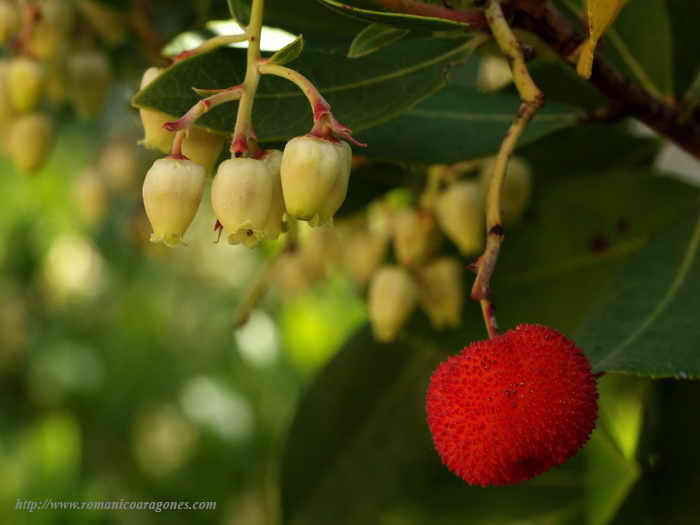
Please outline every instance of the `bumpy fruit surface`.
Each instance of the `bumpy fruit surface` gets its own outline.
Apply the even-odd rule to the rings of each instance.
[[[274,190],[274,178],[264,161],[250,158],[232,158],[220,164],[212,186],[211,197],[213,209],[217,218],[229,234],[228,239],[231,244],[243,244],[247,246],[253,246],[265,237],[264,228],[270,212]]]
[[[205,183],[205,171],[203,167],[187,159],[164,158],[156,160],[146,175],[143,187],[143,197],[146,213],[153,229],[151,242],[162,242],[170,246],[182,243],[182,238],[195,216],[201,201]]]
[[[462,307],[464,300],[464,290],[462,264],[456,259],[448,257],[442,257],[431,262],[420,270],[420,302],[435,327],[440,328],[447,326],[457,326],[460,322]]]
[[[407,266],[415,266],[424,262],[435,252],[440,240],[434,216],[426,210],[419,210],[407,209],[397,213],[393,220],[393,244],[396,257],[401,264]]]
[[[4,44],[8,42],[17,29],[18,15],[16,7],[10,2],[6,0],[0,1],[0,44]]]
[[[273,179],[273,190],[270,208],[263,230],[265,239],[273,240],[278,238],[282,230],[282,222],[285,211],[285,207],[283,198],[280,173],[282,158],[282,152],[279,150],[269,150],[263,158]]]
[[[437,202],[435,210],[440,228],[457,246],[463,255],[473,255],[479,253],[482,249],[484,241],[484,209],[482,188],[478,182],[472,181],[465,181],[454,184],[441,194]]]
[[[529,203],[532,189],[532,175],[528,164],[523,160],[517,157],[514,157],[509,160],[506,177],[503,184],[501,195],[501,205],[503,222],[507,224],[516,224],[521,218]],[[495,159],[491,159],[482,165],[480,178],[486,192],[495,166]]]
[[[291,216],[304,220],[310,220],[314,224],[325,224],[329,222],[344,200],[347,192],[347,185],[352,163],[352,153],[349,145],[343,141],[336,142],[309,136],[302,136],[290,140],[285,147],[281,169],[281,179],[286,209]]]
[[[8,65],[6,81],[9,95],[14,109],[20,112],[27,112],[32,110],[37,106],[41,99],[43,93],[44,83],[44,71],[41,65],[37,62],[31,59],[24,57],[20,57],[12,60]]]
[[[79,116],[86,118],[95,116],[100,113],[104,105],[112,80],[111,68],[106,55],[98,51],[81,51],[71,56],[68,62],[68,72],[71,100]]]
[[[54,135],[54,127],[50,118],[44,115],[38,114],[26,114],[19,117],[10,129],[8,143],[8,153],[14,163],[19,169],[30,172],[36,171],[44,164],[52,147]]]
[[[374,335],[377,340],[386,342],[394,340],[401,328],[415,308],[418,296],[418,289],[412,278],[406,270],[397,266],[384,266],[377,271],[370,282],[368,300],[368,312]]]
[[[447,467],[470,484],[483,486],[512,484],[527,480],[573,457],[589,439],[597,417],[597,385],[587,358],[574,343],[555,330],[540,325],[520,325],[515,329],[489,340],[472,343],[459,354],[442,363],[432,375],[426,399],[427,420],[436,449]]]

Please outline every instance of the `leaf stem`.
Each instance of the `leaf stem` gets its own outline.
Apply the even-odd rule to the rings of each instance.
[[[236,100],[240,98],[242,94],[242,90],[240,86],[235,87],[219,91],[195,104],[186,114],[176,121],[164,123],[163,127],[169,131],[177,131],[190,128],[200,117],[215,107],[224,103]]]
[[[248,142],[255,137],[252,122],[252,114],[255,97],[259,83],[260,75],[257,65],[261,57],[260,50],[260,45],[264,7],[264,0],[253,0],[251,11],[250,23],[246,29],[246,34],[248,35],[247,66],[245,78],[241,86],[242,93],[240,99],[233,138],[230,148],[232,155],[239,156],[249,152],[251,144]]]
[[[480,302],[489,337],[497,336],[497,327],[493,305],[490,300],[490,282],[497,263],[505,232],[502,224],[501,213],[501,196],[503,184],[507,173],[508,162],[513,153],[519,139],[524,132],[528,124],[542,105],[544,101],[543,95],[530,76],[520,45],[504,16],[498,0],[489,0],[485,12],[487,20],[498,45],[502,52],[508,57],[516,86],[523,101],[516,117],[501,145],[490,182],[487,195],[486,225],[487,241],[485,250],[474,265],[477,275],[471,292],[472,298]]]

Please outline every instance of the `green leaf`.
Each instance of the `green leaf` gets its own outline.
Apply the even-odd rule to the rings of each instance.
[[[250,22],[251,9],[251,5],[249,0],[227,0],[230,12],[233,18],[235,18],[242,27],[246,27]]]
[[[700,298],[700,218],[695,211],[691,219],[671,225],[623,268],[607,300],[597,307],[592,317],[578,334],[577,339],[587,350],[596,370],[617,371],[659,377],[700,378],[700,332],[697,328]]]
[[[366,328],[353,337],[317,378],[301,402],[289,434],[282,467],[282,503],[284,524],[323,525],[331,515],[335,524],[378,523],[382,515],[412,516],[417,523],[477,523],[481,519],[500,524],[546,514],[570,513],[582,490],[583,477],[579,458],[529,482],[509,489],[470,488],[440,465],[424,421],[424,395],[428,380],[436,364],[474,340],[486,338],[478,306],[468,299],[460,329],[435,333],[421,314],[413,316],[397,343],[378,344]],[[505,329],[521,322],[539,322],[572,332],[605,288],[621,262],[646,242],[650,231],[658,230],[676,214],[675,206],[687,206],[698,195],[688,187],[670,180],[641,173],[577,177],[538,188],[531,221],[509,235],[497,273],[495,293],[498,317]],[[601,252],[590,244],[600,232],[612,235],[610,248]],[[630,220],[630,228],[619,233],[619,218]],[[622,485],[630,485],[628,475],[615,477]],[[617,484],[607,484],[608,491],[622,491]],[[503,499],[517,502],[517,513]]]
[[[401,39],[410,32],[409,30],[378,24],[371,24],[364,29],[356,36],[351,45],[347,56],[350,58],[360,58],[388,46]]]
[[[673,37],[673,52],[674,78],[677,97],[682,98],[692,83],[700,69],[700,56],[697,52],[698,22],[700,18],[700,3],[683,0],[667,0],[667,3],[671,21],[671,29]]]
[[[368,22],[395,26],[411,30],[430,31],[447,31],[457,29],[476,29],[476,25],[466,22],[434,17],[405,14],[379,9],[377,3],[370,0],[353,0],[349,2],[342,2],[334,0],[318,0],[324,5],[337,13],[353,17]]]
[[[289,63],[297,59],[302,53],[304,46],[304,40],[303,35],[299,35],[295,40],[273,54],[269,59],[270,63],[281,65]]]
[[[603,40],[608,44],[605,55],[627,75],[633,78],[651,94],[663,99],[670,100],[674,97],[673,82],[673,39],[670,16],[665,0],[633,0],[626,3],[615,23],[607,32]],[[578,16],[583,13],[580,0],[559,0]]]
[[[313,81],[333,107],[334,113],[339,120],[357,131],[374,126],[399,114],[445,85],[445,67],[453,61],[465,59],[482,40],[475,38],[468,40],[445,40],[427,39],[406,41],[362,59],[348,59],[341,48],[322,51],[308,49],[295,64],[295,68]],[[170,68],[146,88],[137,93],[132,102],[135,106],[155,109],[170,115],[180,116],[199,100],[191,88],[220,89],[239,84],[243,80],[245,69],[245,49],[223,48],[184,60]],[[254,109],[254,123],[261,142],[283,141],[308,132],[312,123],[308,101],[300,90],[284,79],[266,76],[261,81]],[[216,132],[229,133],[233,129],[236,102],[217,107],[200,119],[197,124]]]
[[[594,433],[588,446],[588,456],[589,466],[587,478],[587,517],[586,524],[591,525],[605,525],[612,520],[632,488],[639,478],[641,470],[634,460],[629,460],[622,455],[608,434],[601,429],[597,429]]]
[[[360,134],[359,139],[368,144],[367,154],[378,158],[399,159],[408,162],[431,163],[448,163],[495,153],[500,145],[518,110],[520,99],[515,93],[482,93],[472,88],[454,86],[445,89],[402,114],[398,118]],[[548,103],[530,124],[520,144],[524,145],[548,134],[575,124],[577,120],[577,112],[570,107],[555,103]]]

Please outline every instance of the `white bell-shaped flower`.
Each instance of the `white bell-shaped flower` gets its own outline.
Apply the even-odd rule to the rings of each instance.
[[[410,274],[404,269],[398,266],[384,266],[377,271],[370,282],[368,300],[368,312],[374,335],[377,340],[386,342],[394,340],[403,325],[416,307],[418,296],[418,288]]]
[[[444,192],[438,198],[435,209],[436,214],[440,228],[457,246],[463,255],[475,255],[482,250],[484,242],[484,209],[482,188],[477,181],[464,181],[453,184]]]
[[[459,325],[464,299],[464,289],[462,265],[457,259],[449,257],[442,257],[430,262],[419,271],[420,297],[421,305],[436,328],[447,326],[453,327]]]
[[[278,238],[282,230],[282,224],[285,208],[282,190],[280,173],[281,169],[282,153],[280,150],[268,150],[262,160],[267,164],[269,171],[273,178],[273,190],[272,199],[269,212],[263,229],[265,238],[269,240],[273,240]]]
[[[162,242],[170,246],[182,243],[182,237],[194,218],[201,201],[206,178],[205,169],[191,160],[168,157],[156,160],[146,175],[143,186],[143,197],[146,213],[153,229],[151,242]]]
[[[281,169],[281,180],[286,209],[290,215],[299,219],[311,221],[313,225],[321,225],[329,223],[337,210],[342,204],[346,196],[352,161],[351,147],[345,141],[335,141],[309,136],[302,136],[290,140],[285,147]]]
[[[211,200],[216,217],[228,233],[229,243],[253,246],[265,238],[265,226],[271,209],[274,191],[275,181],[267,163],[263,160],[248,158],[232,158],[220,164],[212,185]]]

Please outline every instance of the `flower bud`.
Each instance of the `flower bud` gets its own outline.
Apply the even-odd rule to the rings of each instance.
[[[63,103],[66,99],[68,88],[65,68],[65,64],[61,63],[53,63],[48,66],[45,83],[45,93],[48,100],[52,103],[57,105]]]
[[[412,266],[419,265],[430,257],[438,247],[440,239],[433,215],[427,210],[406,209],[397,213],[393,220],[393,235],[395,256],[400,263],[405,266]]]
[[[264,161],[250,158],[232,158],[220,164],[212,185],[211,198],[214,211],[217,218],[229,234],[228,240],[231,245],[241,243],[247,246],[253,246],[259,241],[265,238],[264,228],[271,208],[274,189],[274,178],[270,172],[267,165]]]
[[[41,99],[44,85],[44,72],[42,66],[37,62],[31,59],[24,57],[20,57],[12,60],[8,67],[6,80],[10,99],[15,110],[22,112],[27,112],[32,110],[37,106]]]
[[[93,170],[88,170],[75,180],[73,191],[73,195],[77,209],[83,221],[90,225],[95,225],[99,223],[106,213],[108,202],[108,195],[100,176],[100,174]]]
[[[0,61],[0,151],[6,151],[9,133],[14,122],[16,114],[9,95],[6,83],[6,75],[8,67],[8,62],[3,60],[4,61]]]
[[[10,2],[6,0],[0,1],[0,44],[6,44],[16,31],[18,23],[18,16],[16,7]]]
[[[394,340],[403,325],[415,308],[418,294],[418,289],[412,278],[406,270],[397,266],[384,266],[376,272],[370,283],[368,298],[368,309],[369,317],[376,340],[387,342]]]
[[[205,167],[208,173],[212,171],[215,164],[221,154],[227,136],[210,132],[203,128],[194,125],[190,130],[182,145],[182,153],[195,162]],[[175,133],[169,133],[171,142],[174,139]]]
[[[420,284],[420,302],[435,327],[439,329],[445,326],[456,326],[460,323],[464,292],[464,286],[462,276],[462,269],[458,260],[450,257],[443,257],[431,262],[420,270],[419,280]]]
[[[72,103],[78,115],[84,118],[93,117],[101,112],[111,85],[112,75],[109,61],[104,53],[97,51],[81,51],[71,56],[68,62],[68,76]]]
[[[17,168],[30,172],[36,171],[43,165],[47,158],[53,142],[54,128],[52,121],[46,115],[35,113],[20,116],[11,127],[8,145],[8,153]]]
[[[479,64],[477,79],[477,87],[480,91],[487,92],[492,92],[497,91],[505,87],[512,82],[513,78],[510,67],[506,59],[500,55],[490,54],[485,54],[482,58]]]
[[[311,220],[314,225],[326,224],[331,221],[333,216],[344,200],[347,192],[347,183],[351,167],[352,157],[350,146],[344,141],[335,142],[310,136],[302,136],[290,140],[285,147],[281,169],[281,179],[286,209],[290,215],[302,220]]]
[[[478,253],[482,250],[484,241],[484,219],[483,196],[480,184],[475,181],[462,181],[454,184],[439,196],[435,209],[439,225],[442,230],[457,246],[463,255],[473,255]]]
[[[504,224],[518,224],[529,203],[530,199],[532,183],[532,177],[530,168],[526,161],[517,157],[512,157],[509,161],[505,179],[502,187],[501,198],[501,212]],[[492,158],[482,164],[480,176],[481,181],[486,192],[495,166],[495,158]]]
[[[282,152],[278,150],[269,150],[263,159],[273,179],[273,191],[270,209],[263,229],[265,238],[269,240],[273,240],[278,238],[282,229],[282,222],[285,210],[281,184],[280,171],[282,159]]]
[[[387,236],[382,233],[365,230],[360,230],[350,234],[344,245],[343,255],[343,264],[356,281],[363,284],[368,282],[385,257],[387,245]]]
[[[140,108],[139,112],[144,132],[144,138],[140,143],[147,148],[151,149],[155,149],[165,153],[169,152],[175,135],[163,128],[164,124],[175,119],[169,115],[155,110]],[[144,72],[141,83],[141,89],[145,88],[159,76],[163,70],[156,67],[150,67]]]
[[[286,253],[281,255],[276,262],[273,270],[272,277],[275,283],[287,297],[293,297],[301,294],[307,290],[311,284],[312,278],[299,254],[291,253]]]
[[[137,173],[140,171],[134,145],[121,140],[113,140],[104,148],[99,157],[97,165],[98,170],[103,176],[106,183],[110,190],[117,192],[125,191],[130,188],[135,184],[137,177]]]
[[[151,242],[162,242],[169,246],[180,244],[183,236],[193,220],[201,201],[205,183],[205,171],[203,167],[187,159],[177,159],[169,157],[156,160],[146,175],[143,186],[143,197],[146,213],[153,229],[151,237]]]
[[[45,61],[52,61],[65,52],[70,40],[68,36],[73,24],[75,13],[73,3],[65,0],[47,0],[40,4],[40,19],[34,28],[29,46],[31,52],[38,58]]]

